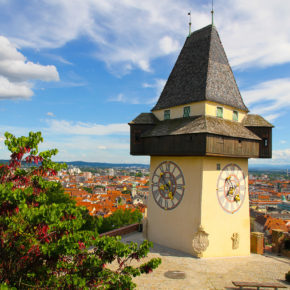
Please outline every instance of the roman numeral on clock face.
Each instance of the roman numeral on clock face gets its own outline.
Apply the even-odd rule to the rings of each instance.
[[[170,163],[168,163],[170,162],[166,163],[166,171],[169,172],[170,172]]]

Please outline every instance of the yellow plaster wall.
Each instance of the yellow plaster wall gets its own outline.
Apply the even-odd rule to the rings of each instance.
[[[246,114],[246,112],[241,110],[238,110],[229,106],[223,105],[216,103],[208,101],[203,101],[201,102],[196,102],[184,105],[172,107],[171,108],[153,111],[153,114],[160,120],[164,120],[164,111],[170,109],[170,118],[172,119],[179,118],[183,117],[183,108],[187,106],[190,106],[190,116],[194,116],[203,115],[212,116],[216,117],[216,110],[217,106],[219,106],[223,107],[223,118],[229,120],[233,120],[233,112],[234,110],[239,112],[238,118],[238,122],[242,122],[242,121]]]
[[[250,223],[249,210],[248,187],[248,159],[228,158],[212,158],[204,158],[203,163],[203,182],[201,212],[201,223],[204,229],[209,235],[209,246],[203,254],[203,257],[215,257],[238,256],[248,256],[250,253]],[[217,180],[221,171],[216,170],[217,163],[219,163],[222,170],[227,164],[232,163],[237,164],[243,171],[246,183],[246,191],[245,198],[241,207],[238,211],[232,214],[223,210],[218,201],[216,192]],[[232,238],[233,233],[239,233],[240,238],[239,249],[232,249]]]
[[[248,191],[246,192],[245,199],[241,208],[235,214],[229,214],[223,210],[218,201],[216,192],[217,180],[221,171],[216,169],[217,163],[221,164],[221,169],[229,163],[235,163],[243,170],[246,182],[246,190],[248,190],[248,159],[228,158],[202,157],[176,157],[170,156],[166,157],[152,156],[150,163],[150,182],[155,168],[162,162],[166,160],[175,162],[180,168],[184,174],[186,187],[182,201],[175,209],[166,211],[162,209],[155,203],[151,190],[151,185],[148,201],[148,239],[153,242],[159,244],[185,252],[193,255],[192,241],[194,233],[196,232],[200,223],[209,235],[209,246],[202,256],[205,257],[246,256],[250,254],[250,231]],[[233,250],[231,236],[237,232],[240,236],[240,244],[238,249]]]
[[[201,194],[202,168],[202,157],[163,157],[156,157],[152,156],[150,164],[150,181],[151,183],[153,173],[156,168],[161,162],[166,160],[175,162],[183,172],[185,180],[185,190],[183,198],[180,204],[174,210],[163,210],[157,205],[152,195],[151,186],[148,201],[148,226],[147,230],[148,234],[148,240],[152,241],[155,243],[159,244],[188,253],[192,253],[192,237],[195,230],[200,223]]]
[[[206,102],[205,105],[205,114],[211,116],[216,116],[216,111],[218,106],[221,107],[223,107],[223,118],[227,120],[233,120],[233,110],[238,111],[238,122],[242,122],[243,118],[246,116],[246,112],[244,111],[238,110],[229,106],[223,105],[217,104],[219,103],[210,102]]]
[[[171,119],[179,118],[183,117],[183,108],[189,106],[190,106],[190,116],[206,115],[205,114],[205,102],[197,102],[193,103],[184,105],[177,106],[166,109],[159,110],[153,111],[153,114],[160,120],[164,120],[164,111],[170,109],[170,115]]]

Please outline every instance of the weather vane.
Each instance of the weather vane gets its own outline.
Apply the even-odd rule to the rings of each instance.
[[[212,16],[212,25],[214,25],[214,1],[212,0],[212,8],[211,12]]]
[[[188,12],[189,20],[189,37],[191,34],[191,24],[192,26],[191,19],[191,11]]]

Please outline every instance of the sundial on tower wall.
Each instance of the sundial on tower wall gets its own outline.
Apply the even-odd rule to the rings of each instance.
[[[250,254],[250,230],[248,184],[248,158],[272,158],[272,125],[259,115],[250,114],[244,103],[215,26],[210,25],[190,34],[187,38],[158,101],[149,113],[142,113],[130,122],[131,138],[131,155],[150,155],[150,189],[146,233],[148,239],[153,242],[201,257],[245,256]]]

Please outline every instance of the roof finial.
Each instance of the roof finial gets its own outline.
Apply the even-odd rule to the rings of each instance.
[[[212,0],[212,8],[211,12],[212,16],[212,27],[214,24],[214,1]]]
[[[191,24],[192,26],[191,19],[191,11],[188,12],[189,20],[189,35],[188,36],[192,35],[191,34]]]

